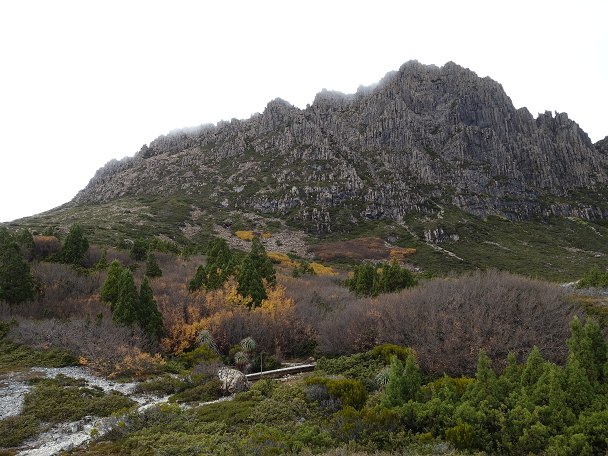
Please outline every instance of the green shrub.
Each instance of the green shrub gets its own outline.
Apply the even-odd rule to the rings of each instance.
[[[17,446],[27,439],[33,436],[39,432],[39,422],[33,416],[27,416],[19,415],[6,418],[0,421],[0,447],[13,447]]]
[[[243,423],[249,419],[253,409],[258,403],[253,401],[226,401],[203,405],[197,408],[196,413],[198,420],[205,422],[223,422],[231,426],[236,426]]]
[[[58,379],[36,379],[32,382],[36,385],[34,389],[27,393],[24,398],[23,415],[32,417],[40,421],[51,423],[58,423],[77,420],[87,415],[107,416],[116,411],[131,407],[136,403],[120,393],[112,392],[106,394],[98,387],[87,388],[85,380],[75,380],[68,377],[58,376]]]
[[[367,393],[363,384],[359,380],[345,379],[333,379],[325,377],[314,377],[307,379],[306,384],[310,386],[315,385],[323,385],[327,387],[328,394],[334,398],[340,399],[343,407],[352,407],[355,409],[359,410],[364,406],[367,399]]]
[[[340,375],[346,378],[362,381],[365,379],[374,379],[376,375],[384,366],[384,360],[377,357],[370,351],[365,353],[360,353],[348,356],[341,356],[337,358],[329,358],[323,357],[317,360],[316,372],[328,375]]]
[[[445,430],[446,441],[447,440],[455,446],[460,449],[464,449],[471,448],[474,443],[475,439],[475,433],[474,429],[471,425],[464,423],[459,423],[458,425],[451,428]]]
[[[207,382],[187,389],[182,392],[174,394],[169,400],[171,402],[208,402],[222,397],[222,384],[220,380],[215,378]]]
[[[371,352],[373,357],[383,360],[386,365],[390,364],[391,357],[394,355],[401,361],[405,363],[410,353],[412,353],[412,349],[388,343],[386,344],[380,345],[373,348]]]

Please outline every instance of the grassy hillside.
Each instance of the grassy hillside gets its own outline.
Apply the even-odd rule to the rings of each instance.
[[[65,231],[74,224],[82,226],[90,240],[99,245],[114,246],[127,239],[159,237],[183,245],[190,244],[204,246],[214,235],[237,239],[236,233],[243,230],[264,232],[287,239],[273,245],[272,250],[285,254],[304,253],[308,247],[356,238],[375,237],[388,242],[398,248],[415,249],[416,253],[408,256],[407,262],[431,275],[443,275],[455,272],[491,268],[554,281],[568,282],[576,280],[596,263],[601,268],[608,268],[608,227],[600,221],[596,223],[575,218],[551,217],[523,222],[514,222],[498,216],[490,216],[482,219],[451,206],[446,206],[436,215],[412,214],[400,224],[388,219],[369,221],[349,225],[341,231],[318,236],[314,236],[271,215],[244,213],[206,206],[189,199],[165,199],[125,198],[115,202],[71,207],[66,206],[32,217],[17,220],[7,225],[11,230],[26,227],[39,234],[49,227],[60,227]],[[289,241],[297,239],[303,243],[301,248],[294,250]],[[304,256],[314,257],[314,252]]]

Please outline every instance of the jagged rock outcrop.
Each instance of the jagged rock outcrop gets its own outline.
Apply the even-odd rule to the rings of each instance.
[[[500,84],[450,62],[442,67],[422,65],[415,61],[404,64],[399,71],[388,73],[379,83],[348,95],[323,89],[309,107],[301,110],[280,99],[272,100],[263,112],[246,119],[174,131],[153,141],[133,157],[109,163],[98,172],[70,204],[103,202],[126,196],[180,196],[211,205],[215,208],[271,213],[304,227],[313,233],[346,230],[348,225],[366,219],[391,218],[399,222],[411,212],[438,213],[440,204],[451,204],[478,216],[497,214],[512,220],[525,220],[536,216],[559,215],[592,219],[608,217],[608,206],[569,200],[572,190],[605,188],[608,178],[607,139],[594,146],[585,132],[564,113],[547,112],[535,118],[524,108],[516,110]]]

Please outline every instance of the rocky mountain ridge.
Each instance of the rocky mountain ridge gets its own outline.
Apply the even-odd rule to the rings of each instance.
[[[516,110],[500,84],[450,62],[441,67],[423,65],[413,61],[388,74],[378,83],[348,95],[323,89],[307,109],[299,109],[280,99],[272,100],[263,112],[246,119],[174,131],[145,145],[134,157],[108,163],[96,173],[87,186],[70,202],[71,206],[106,202],[125,197],[182,197],[194,205],[216,211],[240,211],[277,216],[314,234],[348,231],[348,226],[363,220],[391,219],[399,223],[410,213],[438,214],[444,205],[452,205],[477,216],[499,215],[513,221],[555,215],[591,220],[608,218],[608,204],[602,204],[602,194],[608,181],[608,156],[605,139],[594,146],[585,132],[564,113],[547,112],[535,118],[524,108]]]

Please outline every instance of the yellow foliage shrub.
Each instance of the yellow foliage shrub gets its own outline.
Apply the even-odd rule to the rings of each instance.
[[[253,236],[253,232],[251,231],[236,231],[235,234],[242,240],[252,240]]]
[[[270,252],[266,254],[268,255],[268,257],[274,262],[282,263],[286,263],[288,264],[292,262],[288,255],[280,253],[274,252]]]
[[[309,264],[313,269],[317,275],[326,275],[333,276],[338,274],[330,267],[327,267],[322,265],[318,263],[313,262]]]
[[[125,347],[120,346],[118,350],[122,354],[124,354],[121,362],[116,364],[113,372],[108,376],[110,377],[139,376],[149,374],[157,374],[161,372],[164,365],[165,361],[159,353],[152,355],[142,351],[136,347],[130,351]]]
[[[271,238],[273,234],[269,233],[264,233],[249,231],[241,230],[243,231],[236,231],[235,234],[237,236],[242,240],[247,240],[251,241],[255,235],[256,236],[263,238]]]

